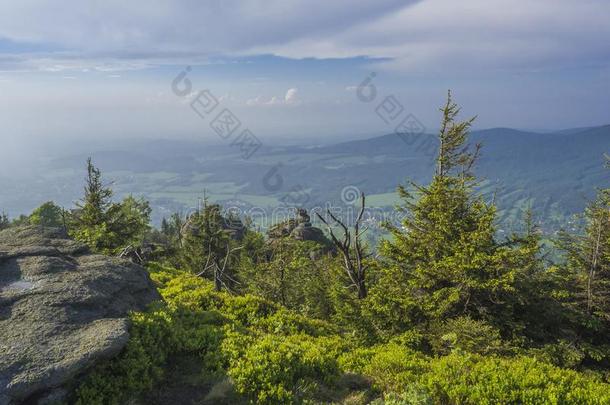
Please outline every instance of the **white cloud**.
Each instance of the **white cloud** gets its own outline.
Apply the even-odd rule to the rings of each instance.
[[[265,106],[294,105],[300,105],[301,101],[298,95],[298,88],[289,88],[286,92],[284,97],[282,98],[274,96],[268,99],[262,96],[258,96],[255,98],[249,99],[245,102],[247,106]]]
[[[299,98],[298,97],[298,89],[296,88],[291,88],[287,90],[287,91],[284,98],[284,102],[287,104],[296,104],[300,102]]]
[[[266,103],[263,97],[262,96],[258,96],[255,98],[249,99],[246,101],[246,105],[251,106],[256,106],[263,105]]]

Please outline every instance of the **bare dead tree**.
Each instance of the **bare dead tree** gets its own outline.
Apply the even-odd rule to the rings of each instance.
[[[143,264],[145,261],[139,249],[130,244],[124,248],[118,256],[118,257],[123,258],[130,260],[135,263],[139,264]]]
[[[347,226],[327,209],[327,215],[343,230],[343,240],[339,240],[334,233],[330,223],[318,213],[315,213],[321,221],[326,225],[333,243],[342,255],[344,269],[351,282],[351,286],[356,288],[359,300],[367,297],[366,280],[366,274],[367,266],[364,260],[371,255],[365,254],[361,239],[362,234],[368,229],[361,229],[361,224],[365,208],[365,194],[361,192],[361,207],[354,225],[353,234]]]
[[[231,292],[231,290],[224,280],[227,279],[236,284],[241,284],[236,280],[234,279],[225,271],[230,255],[235,252],[243,248],[243,246],[239,246],[231,249],[228,243],[227,245],[225,257],[221,265],[219,260],[215,260],[209,248],[207,259],[204,268],[197,276],[201,276],[211,270],[213,271],[215,290],[221,292],[223,285],[227,291]]]

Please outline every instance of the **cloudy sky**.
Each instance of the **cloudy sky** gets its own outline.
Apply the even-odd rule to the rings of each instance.
[[[412,114],[430,131],[438,125],[438,109],[450,87],[466,115],[478,115],[478,128],[505,126],[527,129],[546,130],[610,123],[610,2],[606,0],[377,0],[365,1],[343,0],[129,0],[66,0],[60,3],[49,0],[0,0],[0,155],[38,141],[57,142],[61,139],[120,139],[138,136],[159,138],[192,137],[216,140],[206,123],[191,110],[189,102],[204,88],[261,138],[310,139],[372,135],[393,131],[393,123],[386,123],[375,113],[378,104],[391,95],[400,103],[404,114]],[[191,91],[179,96],[172,90],[172,81],[187,65]],[[358,85],[372,76],[377,98],[366,103],[358,95]]]

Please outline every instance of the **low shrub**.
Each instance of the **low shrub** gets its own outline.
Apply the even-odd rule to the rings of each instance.
[[[499,331],[487,323],[467,317],[457,317],[459,318],[450,319],[432,326],[429,332],[428,340],[432,349],[435,354],[445,355],[450,353],[455,350],[474,353],[485,354],[501,353],[504,347]]]
[[[522,357],[514,358],[503,358],[491,356],[452,354],[433,362],[429,373],[421,377],[421,381],[428,389],[434,399],[443,403],[472,404],[603,404],[610,403],[610,386],[601,382],[596,377],[583,375],[571,370],[562,369],[535,359]]]
[[[313,338],[307,335],[295,335],[285,336],[266,335],[251,345],[238,357],[231,359],[228,374],[233,380],[237,391],[247,396],[257,403],[294,403],[313,396],[319,384],[331,384],[339,375],[339,368],[336,359],[337,355],[333,347],[338,342],[325,338]],[[243,340],[239,339],[233,345],[243,344]],[[238,349],[231,352],[237,353]]]
[[[204,311],[194,312],[170,309],[164,305],[156,305],[145,313],[135,313],[131,315],[132,326],[130,332],[130,339],[124,351],[116,358],[100,365],[91,372],[77,389],[75,403],[80,404],[121,404],[150,388],[163,377],[165,364],[171,355],[185,353],[200,357],[208,369],[213,373],[219,369],[221,360],[218,355],[218,347],[222,337],[222,317],[217,313]]]
[[[502,344],[496,329],[469,318],[460,318],[437,325],[432,334],[411,330],[394,336],[387,343],[364,347],[348,336],[342,336],[332,324],[305,317],[262,298],[251,295],[237,296],[214,291],[211,282],[170,268],[154,265],[150,272],[166,302],[153,305],[147,312],[132,314],[131,337],[124,351],[116,358],[96,367],[77,389],[74,402],[78,404],[123,404],[137,398],[162,379],[172,355],[198,359],[215,382],[224,381],[223,392],[232,390],[251,402],[265,404],[352,401],[376,398],[378,404],[540,404],[610,404],[610,386],[594,373],[586,374],[558,367],[548,362],[567,366],[578,363],[582,356],[569,345],[561,343],[528,352],[529,357],[500,357]],[[424,354],[421,349],[429,343],[437,357]]]

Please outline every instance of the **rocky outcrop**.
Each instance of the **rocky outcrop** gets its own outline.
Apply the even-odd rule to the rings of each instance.
[[[330,245],[329,241],[324,234],[322,230],[312,225],[310,217],[306,210],[300,208],[297,213],[297,222],[296,226],[290,233],[290,237],[297,240],[314,241],[319,243],[323,245]]]
[[[202,211],[195,212],[187,217],[180,230],[180,235],[183,239],[191,235],[199,235],[205,215],[205,210],[210,210],[210,212],[214,212],[218,216],[211,215],[212,218],[218,220],[223,229],[231,239],[239,241],[243,240],[246,231],[246,227],[238,216],[233,215],[230,213],[221,213],[222,209],[220,205],[216,204],[211,204],[204,207]]]
[[[313,241],[325,246],[330,246],[330,242],[321,229],[313,226],[309,215],[305,209],[298,209],[297,212],[296,218],[285,221],[271,228],[268,232],[269,239],[271,240],[289,237],[296,240]]]
[[[20,227],[0,231],[0,405],[41,402],[61,398],[64,386],[82,374],[99,360],[109,358],[119,353],[129,338],[127,314],[131,311],[143,310],[151,302],[160,298],[146,271],[141,267],[126,260],[90,254],[86,246],[67,238],[63,231],[54,228]]]

